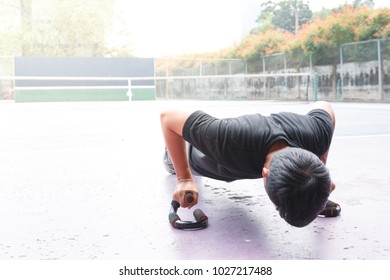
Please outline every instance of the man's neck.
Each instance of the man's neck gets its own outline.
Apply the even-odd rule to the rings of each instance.
[[[274,154],[282,150],[290,147],[285,140],[279,140],[273,144],[268,151],[265,158],[264,167],[267,167],[265,168],[269,169],[269,165],[272,158]]]

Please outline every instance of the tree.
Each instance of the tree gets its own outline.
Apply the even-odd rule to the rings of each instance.
[[[20,12],[21,26],[21,30],[22,34],[31,34],[32,14],[32,4],[31,0],[20,0]],[[28,46],[22,39],[21,43],[22,51],[22,55],[26,54],[28,51]]]
[[[373,10],[369,7],[355,8],[348,6],[344,6],[340,12],[331,14],[327,17],[323,19],[319,18],[314,19],[311,23],[303,26],[301,30],[294,39],[289,44],[289,48],[292,50],[302,49],[307,55],[312,55],[315,59],[317,64],[331,64],[333,68],[332,82],[334,95],[335,94],[337,81],[336,68],[339,58],[339,52],[341,45],[352,42],[362,40],[369,40],[379,38],[386,34],[387,27],[390,23],[390,9],[385,9]]]
[[[372,8],[374,7],[374,0],[354,0],[352,4],[353,7],[356,8],[360,7],[365,6]]]
[[[297,34],[299,27],[309,21],[312,17],[312,12],[309,7],[307,3],[305,3],[301,0],[285,0],[278,2],[270,1],[266,2],[261,5],[261,13],[257,20],[259,24],[259,28],[262,29],[264,24],[268,22],[271,17],[271,22],[274,28],[278,28],[283,29],[289,32],[293,32]]]
[[[388,34],[386,34],[386,29],[390,24],[390,9],[386,8],[385,9],[369,10],[370,12],[359,15],[361,23],[356,27],[355,32],[355,40],[360,41],[376,39],[381,38],[388,38]]]
[[[237,47],[235,56],[240,58],[250,60],[259,58],[263,56],[279,52],[281,52],[283,48],[287,41],[293,39],[293,34],[289,32],[282,30],[284,31],[272,30],[272,29],[265,32],[256,34],[251,34],[245,37]]]
[[[122,40],[127,41],[119,46],[119,50],[116,45],[109,44],[111,38],[107,37],[110,33],[115,18],[113,7],[116,0],[95,0],[93,6],[89,0],[66,0],[68,1],[52,0],[48,6],[47,1],[37,0],[20,0],[16,3],[9,0],[0,0],[0,4],[6,4],[14,7],[16,17],[19,13],[20,22],[19,29],[11,32],[1,32],[2,37],[13,43],[18,42],[21,54],[17,52],[19,48],[14,48],[16,51],[10,55],[37,56],[103,56],[116,55],[127,56],[131,55],[131,51],[127,46],[131,46],[128,34],[120,34]],[[0,44],[0,50],[5,48]]]
[[[33,23],[32,30],[33,36],[26,37],[27,33],[24,33],[24,38],[28,39],[29,51],[26,55],[65,56],[75,56],[79,55],[98,56],[105,54],[105,47],[106,29],[111,24],[112,16],[112,0],[97,0],[95,5],[89,5],[88,1],[84,0],[59,1],[54,11],[47,10],[45,17],[49,19],[45,22],[37,21]]]

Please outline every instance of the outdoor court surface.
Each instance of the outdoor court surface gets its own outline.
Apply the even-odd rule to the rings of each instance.
[[[0,103],[0,259],[39,260],[43,259],[78,260],[89,259],[112,260],[127,259],[148,260],[229,259],[268,260],[311,259],[329,260],[390,259],[390,104],[333,103],[337,121],[335,134],[328,159],[328,166],[337,188],[330,198],[342,206],[342,214],[336,218],[319,218],[305,228],[293,228],[280,218],[266,194],[261,180],[247,180],[228,183],[197,177],[200,194],[199,206],[209,217],[209,228],[198,231],[181,231],[173,229],[167,220],[176,177],[168,175],[161,164],[164,145],[159,122],[159,113],[166,108],[191,110],[202,109],[219,117],[232,117],[249,113],[260,113],[267,115],[274,112],[287,111],[306,113],[309,108],[309,103],[289,103],[258,101],[138,101],[133,102],[35,103]],[[179,215],[192,220],[192,210],[179,209]]]

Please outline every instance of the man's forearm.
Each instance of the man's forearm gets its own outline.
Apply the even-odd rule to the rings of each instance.
[[[178,181],[176,189],[173,194],[173,200],[180,202],[181,207],[188,207],[190,208],[198,202],[198,191],[196,186],[192,179],[192,175],[190,169],[186,151],[186,143],[182,136],[182,132],[184,124],[189,115],[190,114],[173,111],[167,111],[169,112],[162,113],[160,117],[162,130],[164,138],[165,144],[175,169],[176,174]],[[189,204],[185,199],[186,193],[191,193],[193,197],[193,201]]]
[[[161,114],[161,125],[165,143],[175,169],[176,175],[178,180],[187,179],[191,179],[192,177],[187,157],[186,148],[186,144],[182,136],[182,132],[185,121],[188,117],[188,113],[179,112],[175,111],[169,111]]]

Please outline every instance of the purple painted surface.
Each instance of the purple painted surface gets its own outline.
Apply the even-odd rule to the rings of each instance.
[[[159,125],[159,112],[165,108],[201,109],[221,117],[261,112],[266,115],[278,111],[306,112],[309,104],[250,101],[231,102],[217,101],[139,101],[131,104],[123,102],[77,103],[28,103],[24,104],[0,103],[0,218],[0,259],[253,259],[390,259],[390,169],[390,104],[333,103],[337,119],[337,127],[327,164],[337,188],[330,198],[342,206],[341,216],[336,218],[319,218],[305,228],[293,228],[281,219],[265,193],[262,180],[247,180],[228,183],[197,177],[200,193],[199,207],[209,216],[209,226],[206,230],[185,232],[173,229],[168,222],[168,211],[176,178],[167,174],[161,164],[164,146]],[[178,209],[182,218],[192,219],[192,210]]]

